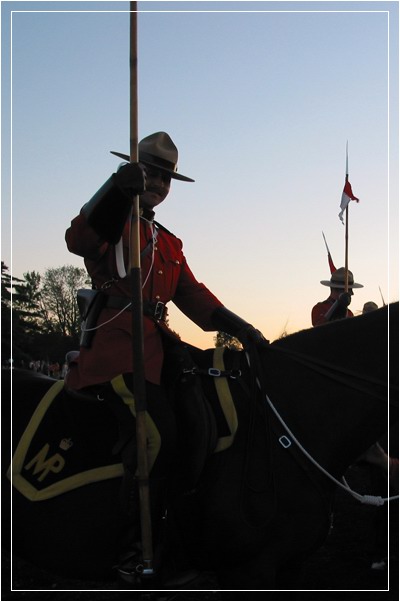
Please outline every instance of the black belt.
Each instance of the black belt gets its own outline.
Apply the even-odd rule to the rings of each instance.
[[[158,320],[162,320],[166,317],[167,309],[166,304],[160,301],[156,302],[143,301],[143,314],[151,317],[158,321]],[[111,296],[107,295],[105,306],[106,308],[119,309],[125,309],[131,312],[132,305],[128,298],[124,297]]]

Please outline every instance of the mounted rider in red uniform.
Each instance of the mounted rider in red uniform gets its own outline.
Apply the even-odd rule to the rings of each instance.
[[[140,562],[140,533],[136,479],[135,407],[132,391],[132,345],[131,294],[129,272],[130,214],[133,196],[138,193],[141,207],[140,232],[144,342],[144,363],[146,383],[146,400],[149,419],[148,447],[153,526],[156,536],[166,505],[166,484],[173,468],[176,451],[176,429],[174,411],[163,385],[162,368],[169,348],[179,343],[179,339],[169,330],[165,322],[168,301],[173,301],[181,311],[205,331],[220,330],[238,338],[244,345],[265,340],[259,331],[223,306],[222,302],[203,284],[195,278],[184,255],[181,240],[155,221],[154,210],[169,194],[171,179],[189,182],[193,180],[177,172],[178,149],[166,132],[156,132],[139,142],[139,163],[125,163],[112,175],[72,221],[66,233],[67,247],[73,253],[82,256],[91,279],[93,291],[82,292],[83,332],[79,357],[71,363],[66,382],[69,388],[98,390],[99,397],[109,402],[118,419],[120,434],[118,447],[124,466],[123,493],[125,527],[120,547],[119,576],[132,585],[137,581],[137,567]],[[128,161],[129,156],[113,153]]]
[[[353,293],[353,288],[362,288],[363,285],[355,283],[352,272],[348,270],[348,291],[345,293],[345,268],[341,267],[333,272],[329,281],[324,280],[320,283],[330,287],[330,296],[325,301],[317,303],[312,309],[311,316],[313,326],[319,326],[335,320],[347,317],[353,317],[353,313],[348,309]]]

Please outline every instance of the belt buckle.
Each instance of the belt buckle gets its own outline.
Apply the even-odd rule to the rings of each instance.
[[[154,318],[157,320],[162,320],[164,313],[165,308],[165,304],[163,302],[159,301],[156,304],[154,312]]]

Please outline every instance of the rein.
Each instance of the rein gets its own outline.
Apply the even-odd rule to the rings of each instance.
[[[250,357],[251,354],[255,364],[255,380],[262,396],[289,436],[290,437],[283,436],[279,438],[279,442],[285,449],[291,446],[293,441],[306,458],[319,470],[339,487],[359,501],[364,504],[377,506],[381,506],[385,503],[399,498],[398,495],[385,498],[373,495],[361,494],[351,489],[343,476],[341,482],[339,481],[317,462],[298,440],[295,436],[279,413],[266,392],[266,386],[260,382],[263,380],[261,376],[262,372],[260,368],[261,364],[258,351],[255,345],[251,345],[250,352],[245,351],[245,356],[251,372],[253,372]],[[196,367],[189,370],[184,370],[184,372],[217,378],[229,378],[239,381],[249,396],[250,391],[241,378],[242,373],[240,369],[236,368],[229,370],[221,370],[213,368],[203,369]],[[318,366],[317,371],[323,374],[327,374],[333,379],[351,386],[348,381],[343,378],[333,376],[326,368],[333,368],[329,363],[314,359],[299,353],[278,349],[291,355],[298,361],[311,367]],[[383,382],[376,379],[366,378],[351,371],[346,369],[340,369],[335,371],[381,386],[386,386]],[[363,388],[356,386],[351,387],[371,395],[371,392]],[[376,395],[379,399],[383,397]]]
[[[338,486],[362,503],[371,505],[380,506],[385,503],[399,498],[398,495],[385,498],[380,496],[366,495],[361,494],[351,489],[343,477],[341,482],[339,481],[317,462],[298,440],[283,419],[267,394],[265,386],[260,382],[262,371],[259,369],[261,364],[256,346],[252,346],[251,353],[255,359],[257,376],[256,379],[260,390],[268,405],[271,409],[292,440],[309,461]],[[289,447],[292,442],[287,436],[280,437],[279,441],[285,449]],[[246,357],[248,364],[251,370],[251,365],[249,353],[245,352]],[[381,384],[379,380],[375,382]],[[300,356],[302,354],[293,354]],[[350,373],[350,371],[342,371]]]
[[[309,461],[338,486],[362,503],[371,505],[380,506],[387,502],[398,498],[398,495],[385,498],[366,494],[360,494],[351,489],[343,477],[342,478],[342,482],[339,481],[318,463],[301,444],[290,429],[273,404],[267,394],[265,394],[265,398],[269,406],[288,434],[303,454],[307,457]],[[280,441],[284,448],[291,446],[291,441],[286,437],[284,442]]]

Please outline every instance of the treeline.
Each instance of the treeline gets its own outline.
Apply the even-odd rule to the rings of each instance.
[[[22,279],[12,276],[4,262],[1,262],[1,320],[2,366],[29,367],[34,363],[43,371],[48,372],[48,367],[54,364],[62,366],[67,352],[79,348],[81,321],[76,300],[76,293],[79,288],[91,288],[91,282],[85,269],[68,265],[56,268],[50,268],[42,275],[35,271],[25,272]],[[215,347],[223,346],[235,350],[241,349],[240,341],[222,332],[218,332],[214,339]],[[47,367],[44,371],[43,366]]]
[[[23,279],[12,276],[3,261],[1,267],[1,313],[2,365],[9,365],[12,357],[13,367],[28,367],[33,362],[41,362],[50,365],[56,363],[62,364],[68,351],[79,348],[80,329],[81,321],[76,300],[76,289],[90,287],[90,280],[85,270],[70,265],[49,269],[42,275],[35,271],[24,273]]]

